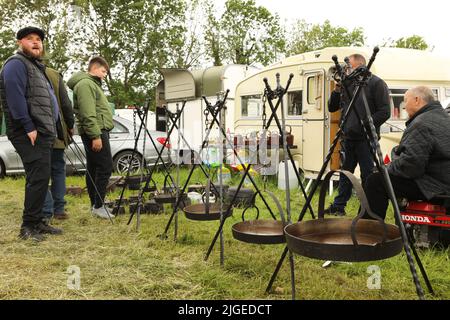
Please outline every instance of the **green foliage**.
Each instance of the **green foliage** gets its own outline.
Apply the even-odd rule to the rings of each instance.
[[[294,27],[291,36],[288,46],[287,54],[290,55],[300,54],[305,52],[317,50],[327,47],[361,46],[363,46],[365,41],[364,32],[362,28],[356,28],[350,31],[343,27],[335,26],[331,25],[330,21],[326,20],[323,24],[309,24],[303,20],[299,20]]]
[[[400,39],[394,41],[389,45],[390,47],[401,48],[413,49],[422,50],[426,50],[430,47],[429,46],[423,37],[416,35],[412,35],[414,36],[398,38]]]
[[[3,61],[15,51],[15,34],[17,30],[25,26],[30,25],[38,26],[44,30],[46,37],[44,44],[44,48],[46,53],[44,58],[48,65],[62,72],[66,72],[72,64],[79,62],[82,58],[79,53],[80,49],[78,45],[81,41],[80,30],[77,26],[72,24],[70,19],[71,9],[69,0],[51,0],[47,1],[39,0],[28,1],[22,0],[17,0],[13,1],[5,1],[5,9],[0,24],[0,37],[6,45],[0,49],[0,60]]]
[[[206,36],[206,40],[211,57],[214,61],[214,65],[219,65],[223,62],[227,63],[246,64],[260,63],[266,65],[278,58],[279,54],[284,52],[285,45],[284,36],[284,31],[280,25],[279,17],[270,13],[265,7],[257,6],[254,0],[228,0],[225,5],[225,11],[219,20],[214,17],[214,11],[210,10],[208,16],[208,30]]]
[[[213,61],[213,66],[221,66],[222,64],[221,39],[220,32],[221,29],[220,26],[220,21],[215,17],[215,13],[214,8],[212,4],[207,4],[206,10],[207,12],[207,27],[205,31],[205,44],[208,52]]]
[[[184,25],[182,33],[173,38],[173,42],[169,45],[172,49],[168,56],[170,66],[177,68],[200,68],[204,58],[205,52],[203,40],[206,27],[206,23],[202,17],[205,13],[205,8],[210,4],[205,0],[187,0],[185,13],[184,16]]]
[[[91,35],[94,41],[87,42],[88,51],[103,56],[111,66],[111,72],[107,81],[108,88],[115,103],[119,108],[127,104],[143,103],[144,96],[151,93],[159,78],[157,69],[166,65],[173,47],[177,42],[179,35],[183,33],[184,4],[183,0],[163,0],[141,1],[115,0],[90,0],[87,7],[85,20],[86,34]]]

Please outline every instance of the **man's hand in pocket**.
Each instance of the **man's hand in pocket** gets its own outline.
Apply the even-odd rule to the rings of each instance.
[[[37,138],[37,131],[35,130],[33,131],[32,131],[28,133],[27,134],[31,142],[32,146],[36,145],[35,144],[35,142]]]

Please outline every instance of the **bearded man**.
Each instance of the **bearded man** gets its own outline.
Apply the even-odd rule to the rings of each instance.
[[[22,239],[31,239],[37,241],[45,240],[43,234],[61,234],[62,230],[50,226],[44,223],[43,205],[46,197],[51,170],[51,153],[55,138],[62,136],[58,104],[52,85],[45,73],[45,65],[42,64],[44,31],[35,27],[26,27],[17,32],[17,40],[18,50],[15,55],[8,58],[0,72],[0,100],[6,119],[7,135],[22,160],[26,174],[25,195],[23,215],[23,222],[18,236]]]

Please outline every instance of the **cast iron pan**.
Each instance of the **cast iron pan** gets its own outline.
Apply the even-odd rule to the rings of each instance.
[[[220,220],[220,204],[216,203],[209,203],[209,211],[206,210],[208,204],[200,203],[202,204],[197,204],[186,206],[183,210],[187,219],[199,221],[207,221]],[[229,209],[227,205],[224,205],[223,208],[224,210],[223,216],[226,218],[232,214],[232,208],[228,213],[224,211]]]
[[[251,220],[238,223],[232,226],[232,233],[234,238],[240,241],[248,243],[257,244],[281,244],[286,242],[285,237],[283,231],[283,224],[281,221],[273,220]]]
[[[255,244],[280,244],[286,242],[284,234],[284,225],[282,221],[272,220],[259,220],[259,210],[254,204],[244,210],[242,214],[242,218],[243,222],[237,223],[232,226],[232,234],[235,239],[243,242]],[[257,212],[256,220],[245,221],[245,214],[249,208],[255,208]],[[273,198],[277,203],[278,201],[274,196]],[[278,208],[281,209],[281,203]]]
[[[319,219],[292,224],[284,228],[286,236],[288,248],[293,252],[306,257],[323,260],[354,262],[375,261],[389,258],[401,253],[403,246],[398,226],[387,224],[370,210],[366,196],[355,176],[347,171],[339,171],[347,176],[353,185],[361,204],[360,214],[354,220],[344,219],[324,219],[324,201],[328,182],[335,171],[331,171],[323,181],[319,202]],[[366,211],[374,220],[360,219]]]

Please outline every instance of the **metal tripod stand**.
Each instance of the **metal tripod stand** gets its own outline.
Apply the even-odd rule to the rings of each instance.
[[[370,69],[380,49],[376,47],[367,67],[360,67],[347,76],[343,72],[341,78],[343,85],[345,80],[356,83],[356,86],[348,108],[343,116],[341,123],[341,127],[337,133],[328,154],[302,210],[298,222],[302,221],[306,212],[307,207],[310,203],[326,170],[334,150],[343,133],[342,129],[347,121],[349,114],[355,110],[355,104],[360,95],[364,101],[365,122],[371,130],[369,131],[363,126],[370,144],[375,163],[383,176],[386,189],[388,191],[389,197],[394,209],[394,214],[399,224],[400,233],[410,269],[416,289],[417,294],[420,299],[424,299],[424,293],[419,281],[411,253],[409,239],[401,219],[400,211],[386,166],[384,165],[383,158],[376,131],[365,93],[363,89],[366,85],[371,75]],[[266,292],[270,291],[288,251],[286,247],[267,287]],[[420,268],[429,289],[431,288],[424,269]],[[420,267],[421,264],[418,256],[416,256]],[[335,62],[337,62],[337,58],[334,58]]]

